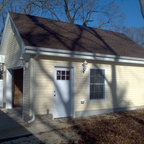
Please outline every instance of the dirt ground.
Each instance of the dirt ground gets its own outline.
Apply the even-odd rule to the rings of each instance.
[[[72,121],[77,124],[73,127],[71,128],[74,130],[79,134],[80,138],[78,142],[78,143],[83,144],[103,144],[107,143],[114,144],[144,144],[144,109],[142,110],[137,110],[128,112],[124,112],[107,114],[99,116],[95,116],[82,119],[77,119]]]
[[[50,131],[40,132],[32,136],[26,137],[21,138],[7,142],[4,142],[4,144],[13,143],[19,143],[26,144],[24,143],[51,144],[103,144],[144,144],[144,109],[138,109],[140,110],[136,110],[127,112],[122,112],[116,113],[106,114],[84,118],[71,119],[61,120],[61,119],[56,121],[58,121],[60,125],[67,125],[62,128],[58,129],[54,129]]]

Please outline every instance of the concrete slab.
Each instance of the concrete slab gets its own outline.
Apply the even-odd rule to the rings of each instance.
[[[45,133],[57,130],[61,130],[61,129],[70,127],[74,124],[67,123],[67,119],[60,119],[52,120],[52,118],[51,117],[43,116],[37,116],[35,121],[33,123],[29,124],[28,123],[23,121],[21,117],[20,117],[16,114],[12,112],[10,112],[6,110],[0,110],[0,142],[12,140],[10,139],[16,139],[20,137],[31,136],[32,136],[39,140],[37,137],[40,133]]]

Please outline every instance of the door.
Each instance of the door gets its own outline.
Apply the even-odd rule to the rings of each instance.
[[[64,117],[68,117],[72,116],[73,112],[73,94],[72,90],[73,80],[73,69],[71,68],[55,68],[54,79],[54,110],[53,117],[56,118]]]
[[[23,69],[17,69],[13,70],[13,107],[21,107],[23,103]]]

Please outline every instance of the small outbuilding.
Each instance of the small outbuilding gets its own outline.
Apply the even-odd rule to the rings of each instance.
[[[21,107],[23,118],[30,117],[33,121],[36,114],[51,114],[53,118],[70,117],[79,117],[111,112],[116,111],[129,110],[144,107],[144,49],[133,41],[123,34],[106,30],[94,29],[94,28],[66,23],[39,17],[29,15],[14,13],[9,13],[7,17],[0,48],[0,106],[8,109],[12,109],[15,107]]]

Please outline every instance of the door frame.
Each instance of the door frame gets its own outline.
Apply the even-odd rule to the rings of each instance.
[[[14,92],[13,87],[14,86],[13,79],[13,70],[18,69],[23,69],[23,92],[24,90],[24,68],[22,67],[13,67],[15,68],[6,69],[5,84],[5,90],[4,88],[5,94],[5,108],[8,109],[13,109],[13,90]],[[24,98],[22,94],[23,100],[22,98],[23,103],[22,101],[22,108],[23,106]]]
[[[6,109],[12,109],[12,99],[13,95],[12,97],[13,93],[13,82],[12,69],[7,69],[6,72],[6,79],[5,86],[6,84],[5,89],[5,97],[6,95],[5,101]]]
[[[71,73],[71,80],[70,78],[71,82],[71,97],[72,99],[71,104],[72,102],[71,107],[71,113],[72,113],[71,117],[74,117],[74,103],[75,105],[74,101],[75,103],[74,99],[75,101],[74,90],[74,68],[72,67],[58,66],[54,66],[54,70],[53,68],[54,72],[52,73],[54,73],[53,77],[54,75],[53,80],[54,87],[53,90],[53,119],[55,119],[54,111],[55,107],[54,104],[55,106],[54,101],[55,101],[54,98],[54,92],[56,89],[55,85],[56,81],[55,77],[56,79],[56,74],[55,76],[56,72],[56,69],[59,68],[63,68],[70,69]]]

